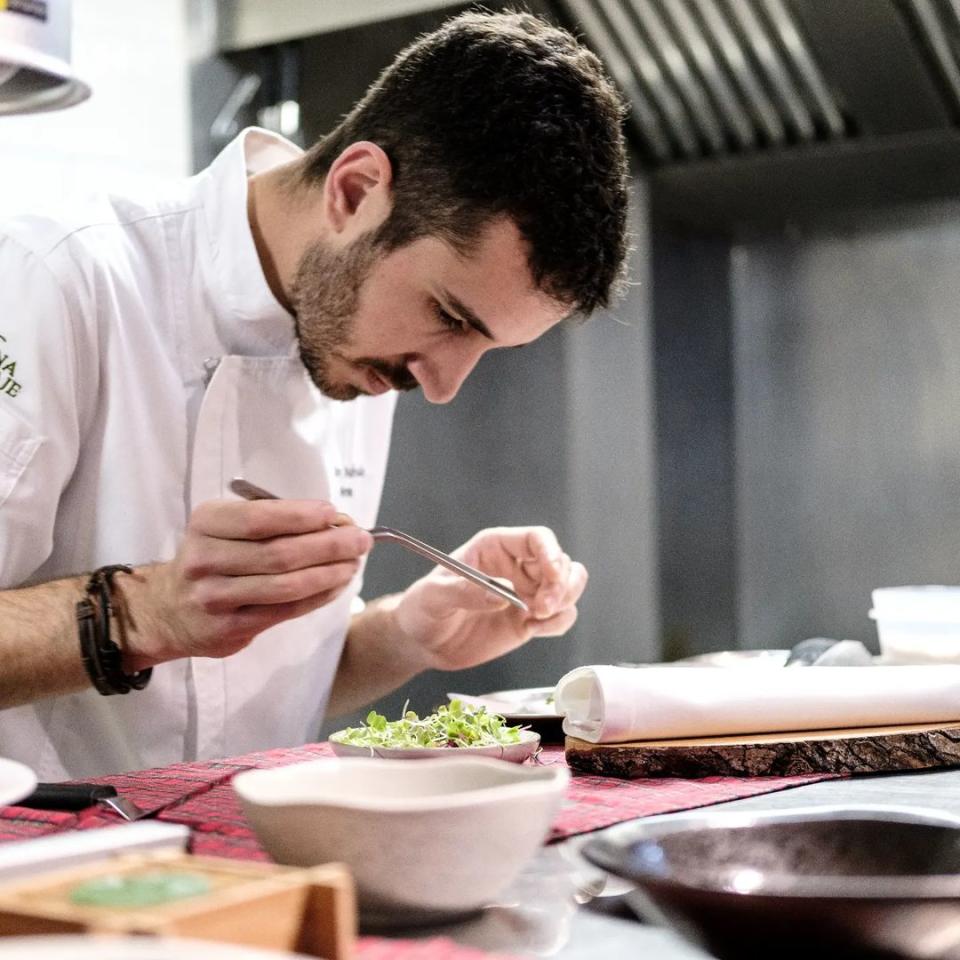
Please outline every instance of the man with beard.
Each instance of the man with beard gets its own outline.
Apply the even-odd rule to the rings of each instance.
[[[305,153],[267,131],[246,130],[208,169],[157,198],[107,197],[77,220],[17,218],[0,230],[0,369],[12,384],[0,397],[0,754],[26,761],[46,780],[79,777],[306,742],[325,716],[370,702],[425,669],[459,670],[502,655],[536,636],[560,635],[572,626],[587,574],[543,527],[480,532],[458,552],[465,561],[513,583],[530,608],[525,613],[438,568],[400,594],[363,604],[356,600],[382,488],[396,390],[421,389],[430,402],[448,402],[487,350],[526,345],[572,314],[587,315],[610,298],[625,259],[625,170],[621,102],[594,57],[568,34],[525,14],[464,14],[407,48],[336,128]],[[247,503],[229,495],[230,479],[240,474],[284,498]]]

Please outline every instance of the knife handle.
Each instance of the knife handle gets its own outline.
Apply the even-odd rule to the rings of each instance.
[[[39,783],[34,791],[26,798],[18,802],[18,806],[42,809],[73,811],[85,809],[104,799],[117,796],[116,788],[108,785],[60,783]]]

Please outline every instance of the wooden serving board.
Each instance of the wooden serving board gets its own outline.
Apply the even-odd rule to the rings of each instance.
[[[856,728],[686,739],[595,744],[568,736],[565,741],[566,758],[571,769],[581,772],[625,778],[647,777],[778,776],[825,772],[854,774],[911,770],[960,765],[960,720],[947,722],[890,727]]]
[[[4,936],[55,933],[104,933],[186,937],[226,942],[336,960],[352,960],[357,927],[354,880],[344,865],[332,863],[303,869],[196,856],[175,851],[150,851],[104,858],[99,861],[0,884],[0,955]],[[71,891],[82,882],[105,877],[185,871],[208,879],[209,891],[151,907],[121,907],[80,905],[71,900]]]

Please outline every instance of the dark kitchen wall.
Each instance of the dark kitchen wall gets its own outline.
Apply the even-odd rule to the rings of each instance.
[[[766,226],[730,227],[725,235],[655,221],[654,296],[658,432],[661,615],[666,653],[674,656],[728,648],[784,648],[812,635],[856,639],[876,647],[876,630],[869,616],[871,589],[903,583],[958,583],[960,546],[960,203],[951,201],[816,212]]]
[[[656,424],[659,552],[658,583],[664,660],[739,646],[736,609],[737,583],[734,422],[729,238],[706,231],[680,228],[655,215],[651,229],[652,313]]]
[[[812,635],[876,640],[869,614],[871,589],[902,583],[958,582],[960,483],[958,295],[960,291],[960,67],[956,4],[878,0],[692,1],[563,0],[605,57],[631,101],[630,129],[646,171],[650,250],[661,652],[666,659],[738,647],[786,647]]]
[[[875,641],[875,628],[868,616],[872,588],[913,583],[958,583],[960,563],[960,203],[945,203],[838,217],[740,241],[732,249],[731,272],[734,312],[739,580],[738,612],[740,639],[745,646],[785,646],[805,636],[822,635]]]

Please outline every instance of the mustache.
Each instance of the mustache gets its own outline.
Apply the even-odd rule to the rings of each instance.
[[[394,365],[372,358],[361,361],[373,369],[387,380],[394,390],[408,392],[418,388],[420,383],[404,364]]]

